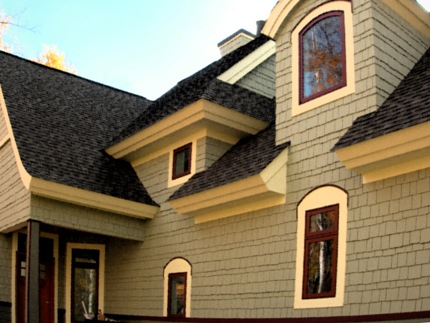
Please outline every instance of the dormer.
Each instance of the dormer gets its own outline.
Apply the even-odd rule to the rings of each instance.
[[[135,168],[162,154],[169,153],[168,180],[168,187],[174,187],[184,183],[198,171],[206,168],[229,148],[241,139],[250,135],[254,135],[267,127],[274,117],[274,77],[268,84],[253,86],[255,76],[251,73],[259,68],[271,69],[274,75],[274,42],[264,35],[251,41],[230,53],[193,75],[180,82],[168,92],[157,100],[147,109],[128,127],[124,130],[113,145],[105,151],[115,158],[127,160]],[[223,144],[217,156],[207,161],[198,161],[205,147],[197,147],[200,139],[212,139]],[[271,62],[265,64],[270,58]]]

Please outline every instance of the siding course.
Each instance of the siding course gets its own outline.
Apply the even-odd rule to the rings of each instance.
[[[3,232],[14,227],[14,226],[19,225],[29,218],[30,210],[30,195],[24,186],[20,177],[12,148],[11,142],[9,140],[4,146],[0,148],[0,196],[2,197],[0,200],[0,231]]]
[[[269,98],[274,98],[276,93],[275,92],[275,64],[276,62],[275,55],[273,55],[249,73],[240,79],[236,84],[240,86],[249,90],[265,96]]]

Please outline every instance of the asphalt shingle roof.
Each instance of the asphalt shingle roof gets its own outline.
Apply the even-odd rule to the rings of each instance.
[[[288,142],[280,145],[276,145],[276,127],[274,121],[269,127],[255,135],[245,138],[240,141],[224,154],[221,158],[216,161],[205,171],[196,174],[168,199],[173,200],[231,183],[258,174],[284,150],[289,144]]]
[[[162,119],[176,112],[199,99],[206,99],[268,122],[272,121],[272,116],[269,110],[263,110],[271,105],[271,100],[235,85],[231,85],[218,80],[217,77],[271,39],[263,34],[252,41],[219,59],[196,73],[178,83],[175,87],[156,100],[148,109],[143,112],[116,137],[111,143],[114,144],[132,135]]]
[[[120,198],[151,205],[157,205],[151,198],[128,162],[116,160],[103,151],[116,134],[146,109],[152,103],[147,99],[34,63],[0,51],[0,82],[16,142],[24,167],[31,176],[38,178]]]
[[[407,128],[425,122],[430,121],[430,47],[423,56],[398,86],[375,112],[363,116],[356,119],[346,133],[336,144],[333,149],[339,149],[381,136],[389,133]]]

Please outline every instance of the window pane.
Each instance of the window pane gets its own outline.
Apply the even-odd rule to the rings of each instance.
[[[181,316],[185,315],[185,276],[172,276],[170,279],[170,315]]]
[[[89,315],[94,315],[98,312],[97,299],[97,272],[95,269],[91,269],[75,268],[74,273],[74,316],[77,321],[85,321],[85,315],[84,305]]]
[[[97,315],[98,311],[98,292],[99,258],[99,250],[81,249],[74,249],[72,252],[72,309],[72,320],[75,322],[83,322],[86,318],[88,319]]]
[[[333,262],[333,247],[334,243],[333,240],[326,240],[324,241],[312,242],[308,244],[308,272],[306,286],[306,294],[318,294],[331,292],[332,286]]]
[[[188,156],[189,149],[186,149],[176,154],[175,174],[179,174],[183,173],[187,171],[189,167],[188,168],[189,163]]]
[[[304,99],[342,84],[344,71],[343,60],[343,48],[341,19],[341,15],[334,15],[323,19],[311,26],[302,36],[302,71],[303,75],[302,86],[302,95]]]
[[[311,215],[309,221],[309,232],[315,232],[327,230],[332,229],[335,227],[335,220],[336,212],[333,210],[329,211]]]

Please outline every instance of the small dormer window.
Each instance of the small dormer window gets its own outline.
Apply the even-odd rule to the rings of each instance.
[[[333,11],[322,15],[313,20],[300,34],[300,104],[325,94],[333,91],[346,85],[345,53],[343,11]]]
[[[185,145],[174,150],[173,155],[173,164],[172,179],[174,179],[187,175],[191,173],[191,154],[192,144],[190,143]]]

